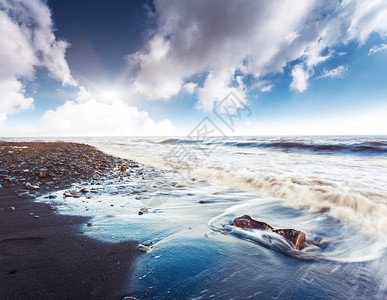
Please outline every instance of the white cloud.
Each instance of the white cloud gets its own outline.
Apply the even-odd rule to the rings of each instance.
[[[194,93],[196,88],[197,88],[197,84],[193,82],[188,82],[184,84],[183,89],[186,92],[190,94],[193,94]]]
[[[24,97],[22,84],[14,78],[7,78],[0,81],[0,124],[6,120],[8,114],[12,114],[34,108],[33,99],[29,97]]]
[[[321,76],[317,77],[317,79],[322,78],[328,77],[337,78],[344,76],[344,75],[348,70],[348,66],[347,66],[342,65],[338,67],[330,70],[324,70],[323,74]]]
[[[51,13],[46,3],[39,0],[0,0],[0,84],[1,92],[0,123],[5,121],[8,115],[33,108],[33,98],[26,96],[21,79],[33,79],[35,67],[41,67],[46,68],[51,76],[56,79],[61,81],[63,85],[75,85],[77,84],[71,75],[68,65],[65,59],[65,52],[68,45],[65,41],[57,41],[53,32],[53,26],[51,18]]]
[[[302,92],[306,90],[308,85],[308,80],[310,76],[307,70],[304,69],[302,65],[296,65],[292,70],[292,81],[290,85],[290,88],[299,92]]]
[[[371,55],[375,54],[379,52],[386,51],[387,49],[387,44],[380,44],[382,45],[372,47],[369,51],[368,55],[370,56]]]
[[[160,135],[171,135],[173,132],[172,123],[167,119],[157,122],[151,119],[148,113],[144,111],[139,111],[136,107],[132,107],[120,100],[115,100],[110,103],[102,102],[98,100],[88,91],[83,87],[81,87],[76,100],[69,100],[55,110],[50,110],[44,113],[41,119],[42,125],[41,135],[70,136],[102,136],[106,135],[121,136]]]
[[[270,92],[272,90],[273,86],[272,84],[264,86],[259,90],[262,92]]]
[[[238,73],[244,75],[251,74],[259,80],[265,75],[282,72],[287,64],[296,60],[298,65],[292,71],[293,80],[290,87],[299,91],[305,91],[316,66],[339,54],[334,51],[336,45],[354,40],[362,45],[373,31],[383,36],[387,35],[387,2],[383,0],[364,1],[360,0],[328,1],[321,2],[312,0],[234,1],[218,0],[204,1],[155,0],[156,29],[145,47],[128,58],[130,65],[136,72],[133,86],[136,92],[153,99],[167,99],[185,90],[184,85],[198,75],[204,79],[196,89],[198,100],[196,107],[206,110],[211,110],[215,102],[220,100],[232,88],[244,94],[245,88],[238,85],[234,75]]]

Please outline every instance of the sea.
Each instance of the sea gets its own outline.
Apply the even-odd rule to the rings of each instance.
[[[84,225],[82,233],[91,237],[113,243],[128,240],[138,240],[147,251],[138,260],[128,285],[128,294],[143,299],[387,299],[387,136],[317,136],[299,137],[215,136],[202,139],[189,137],[120,137],[58,138],[49,140],[64,140],[88,143],[106,153],[138,162],[143,171],[124,182],[103,182],[94,186],[99,192],[90,199],[73,199],[58,197],[54,204],[62,214],[74,214],[92,217],[90,226]],[[305,232],[308,245],[302,250],[294,250],[283,237],[268,231],[236,228],[232,224],[233,218],[248,215],[275,228],[290,228]],[[49,201],[41,197],[38,201]]]

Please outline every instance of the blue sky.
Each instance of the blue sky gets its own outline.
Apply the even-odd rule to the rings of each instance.
[[[188,1],[166,0],[143,1],[37,0],[0,0],[0,89],[0,136],[165,135],[187,135],[206,115],[217,122],[213,109],[232,92],[237,97],[239,108],[248,107],[252,115],[240,117],[227,134],[244,135],[296,135],[387,134],[387,2],[382,0],[358,1],[252,1]]]

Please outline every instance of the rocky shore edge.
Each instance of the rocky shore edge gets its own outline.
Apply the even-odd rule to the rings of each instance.
[[[83,217],[57,215],[55,209],[47,204],[34,202],[32,199],[41,195],[70,187],[73,183],[86,182],[102,175],[118,176],[122,169],[136,166],[134,162],[108,155],[86,144],[63,142],[0,142],[0,299],[123,299],[130,282],[130,271],[133,267],[137,256],[141,253],[138,249],[138,243],[134,241],[118,243],[103,243],[83,236],[79,227],[90,219]]]

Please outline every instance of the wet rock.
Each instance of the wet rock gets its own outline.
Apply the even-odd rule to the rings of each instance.
[[[139,250],[143,252],[148,252],[149,251],[149,247],[144,245],[140,244],[138,247]]]
[[[79,194],[80,193],[75,190],[71,190],[70,193],[70,194],[74,196],[78,196]]]
[[[0,183],[0,188],[1,190],[2,186]]]
[[[234,225],[241,228],[260,229],[270,230],[274,230],[273,229],[269,224],[252,219],[251,217],[247,215],[243,215],[243,216],[235,218],[233,222],[233,226]]]
[[[137,298],[129,296],[127,296],[122,299],[123,300],[139,300]]]
[[[83,188],[78,192],[84,194],[88,192],[89,191],[85,188]]]
[[[37,185],[32,185],[31,183],[27,182],[25,185],[25,187],[29,189],[34,190],[40,189],[41,188]]]
[[[30,195],[28,191],[20,193],[17,195],[20,197],[28,197]]]
[[[5,209],[7,210],[15,210],[15,207],[11,206],[10,206]]]
[[[48,174],[48,169],[46,168],[41,168],[38,175],[39,178],[45,178],[50,177],[49,172]]]
[[[201,204],[205,204],[214,203],[214,201],[206,200],[200,200],[199,203]]]
[[[122,172],[126,172],[126,167],[125,166],[121,166],[120,171]]]
[[[295,249],[300,250],[306,245],[306,238],[305,233],[302,232],[297,230],[291,229],[278,229],[272,231],[282,236],[290,242],[291,242]]]
[[[252,219],[249,215],[243,215],[245,216],[238,217],[233,220],[233,225],[241,228],[258,229],[262,229],[271,231],[278,234],[282,236],[297,250],[301,250],[306,244],[306,236],[304,232],[292,229],[273,229],[269,224]]]

